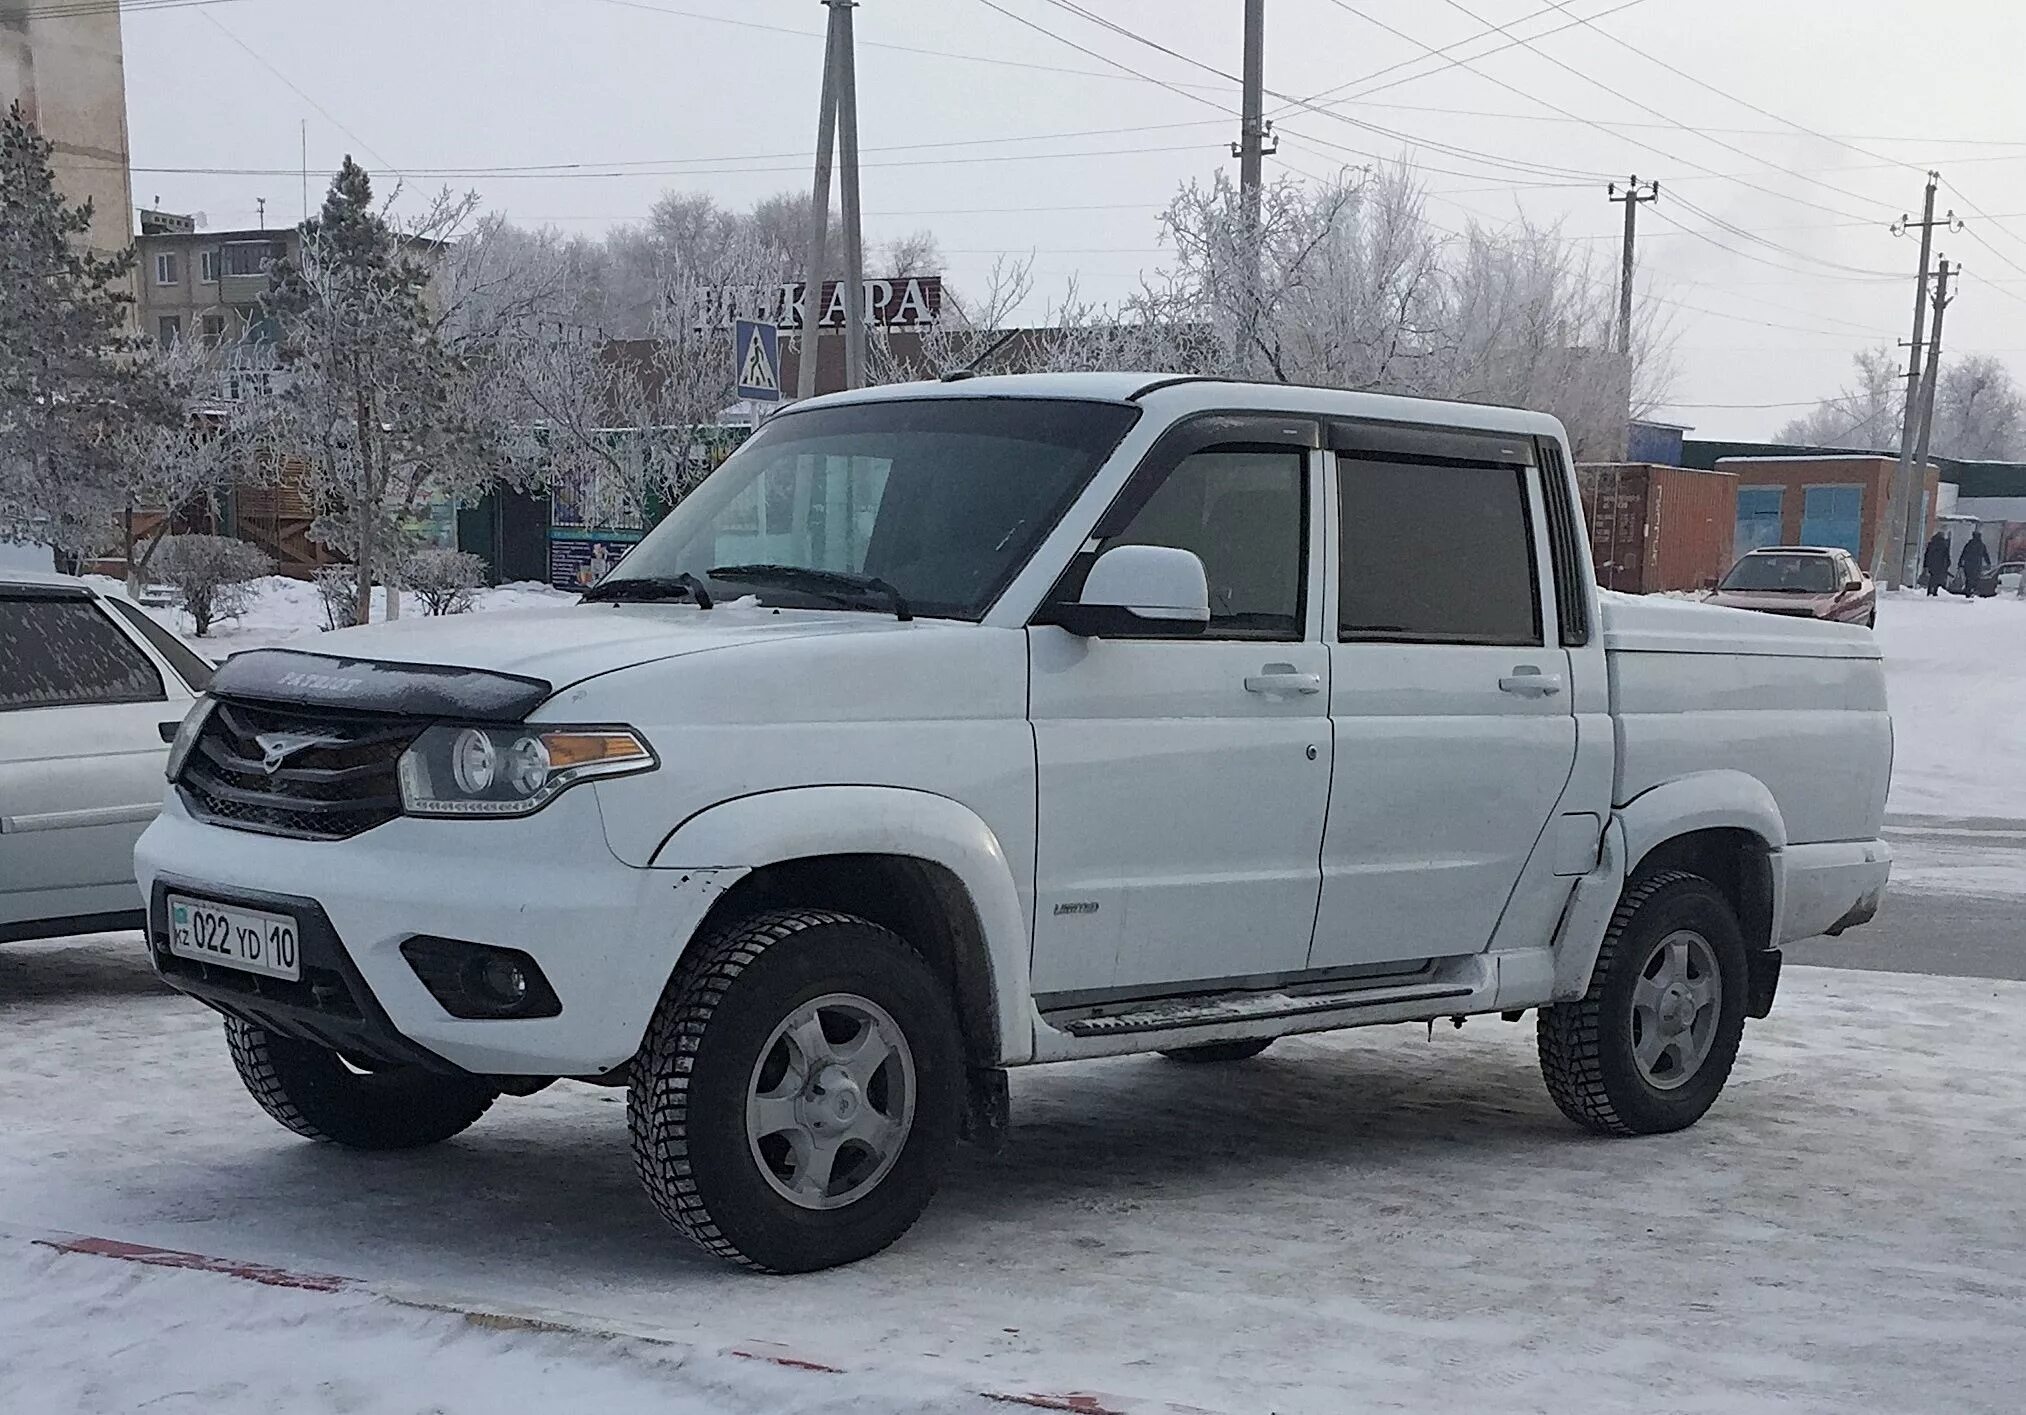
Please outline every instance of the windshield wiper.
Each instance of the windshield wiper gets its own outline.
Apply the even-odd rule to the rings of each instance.
[[[687,598],[693,600],[701,611],[713,609],[713,600],[704,581],[690,573],[684,572],[673,576],[647,576],[606,579],[582,593],[581,602],[646,602]]]
[[[898,620],[908,622],[914,617],[905,598],[892,584],[877,576],[768,563],[712,567],[707,573],[712,579],[743,581],[758,584],[772,583],[783,588],[817,593],[849,605],[868,594],[883,597]]]

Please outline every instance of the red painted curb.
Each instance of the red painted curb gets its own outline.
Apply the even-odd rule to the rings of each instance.
[[[203,1255],[96,1237],[73,1237],[61,1239],[35,1239],[35,1244],[61,1252],[113,1258],[154,1266],[210,1272],[271,1286],[321,1292],[335,1292],[357,1286],[354,1280],[330,1275],[296,1273],[263,1265],[238,1262]]]

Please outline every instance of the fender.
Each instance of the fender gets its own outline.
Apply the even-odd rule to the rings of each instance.
[[[1680,836],[1707,829],[1739,829],[1761,838],[1773,855],[1774,914],[1777,921],[1785,888],[1778,857],[1788,841],[1784,821],[1770,792],[1756,777],[1730,769],[1691,774],[1657,785],[1614,811],[1605,831],[1597,867],[1578,882],[1555,935],[1553,999],[1560,1001],[1578,1000],[1588,991],[1597,956],[1626,882],[1636,875],[1639,863],[1658,846]]]
[[[967,891],[983,931],[1003,1064],[1029,1060],[1034,1045],[1029,1003],[1031,938],[1027,911],[1011,864],[995,833],[976,813],[953,799],[924,791],[897,787],[832,785],[785,789],[735,798],[705,809],[682,822],[662,844],[651,862],[655,869],[757,868],[796,859],[845,854],[873,854],[916,858],[948,869]]]
[[[1737,770],[1714,770],[1692,774],[1655,785],[1615,810],[1614,815],[1624,825],[1629,877],[1652,849],[1672,838],[1702,830],[1724,828],[1745,830],[1760,838],[1771,853],[1784,850],[1788,838],[1783,816],[1770,790],[1756,778]]]

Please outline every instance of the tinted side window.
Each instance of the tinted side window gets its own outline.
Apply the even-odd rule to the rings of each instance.
[[[1158,487],[1125,530],[1105,543],[1167,546],[1193,551],[1203,561],[1209,588],[1211,618],[1206,637],[1296,640],[1303,638],[1306,528],[1305,461],[1301,451],[1209,451],[1185,457]]]
[[[1527,645],[1541,644],[1541,620],[1523,468],[1411,464],[1338,459],[1341,515],[1340,638],[1350,640]]]
[[[0,595],[0,710],[99,703],[117,703],[164,700],[166,694],[159,674],[141,651],[87,598]]]
[[[193,693],[201,692],[208,683],[214,670],[202,657],[157,622],[138,606],[122,599],[107,597],[103,602],[128,621],[174,669]]]

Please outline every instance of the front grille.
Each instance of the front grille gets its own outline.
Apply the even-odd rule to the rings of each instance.
[[[344,839],[401,815],[397,769],[400,756],[425,726],[409,720],[221,701],[207,721],[177,782],[185,804],[197,817],[231,828],[310,839]]]

